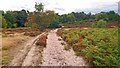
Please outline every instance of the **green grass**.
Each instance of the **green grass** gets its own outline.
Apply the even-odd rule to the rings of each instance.
[[[101,65],[104,66],[109,66],[118,65],[120,61],[119,59],[120,59],[119,55],[120,57],[120,55],[118,51],[119,50],[118,45],[118,29],[116,28],[108,28],[110,29],[106,28],[107,29],[101,28],[102,29],[98,28],[93,28],[95,29],[89,29],[85,30],[81,29],[74,30],[76,29],[72,30],[60,30],[59,33],[60,35],[63,39],[65,41],[70,45],[72,46],[74,51],[75,51],[76,55],[82,55],[86,61],[87,61],[94,65],[101,66]]]

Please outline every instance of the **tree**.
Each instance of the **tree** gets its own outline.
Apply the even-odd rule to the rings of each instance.
[[[16,19],[17,27],[24,27],[24,25],[27,20],[28,15],[27,11],[23,9],[24,10],[18,11],[17,12],[17,16],[15,17]]]
[[[95,17],[95,16],[90,13],[86,14],[86,20],[90,21],[94,21]]]
[[[74,14],[70,13],[72,14],[68,14],[67,17],[68,22],[72,22],[72,24],[75,20],[75,18]]]
[[[118,14],[113,11],[108,11],[110,12],[107,12],[109,22],[110,21],[118,21],[120,17],[119,16]]]
[[[68,14],[63,14],[65,15],[61,15],[59,18],[59,19],[61,23],[65,23],[68,22],[67,15]]]
[[[44,8],[44,5],[42,3],[38,4],[36,2],[35,7],[36,11],[41,12],[43,12]]]
[[[38,4],[36,2],[35,7],[36,11],[34,12],[33,17],[34,22],[38,25],[39,29],[42,31],[46,28],[48,28],[50,24],[54,22],[56,20],[57,16],[54,12],[55,11],[51,11],[49,10],[45,12],[43,12],[44,8],[44,5],[42,3]]]
[[[58,24],[60,24],[58,20],[57,19],[53,21],[49,26],[49,28],[57,28],[62,27]]]
[[[8,28],[13,28],[20,27],[24,27],[25,22],[27,21],[27,17],[28,15],[27,11],[25,11],[24,9],[20,11],[6,11],[5,15],[4,13],[4,18],[5,18],[8,25]]]
[[[16,24],[17,19],[16,21],[17,12],[9,11],[8,11],[4,14],[4,18],[5,18],[9,28],[14,27],[13,24]]]
[[[95,20],[98,20],[96,21],[103,19],[101,20],[106,20],[107,21],[108,20],[108,16],[107,13],[103,12],[99,13],[95,15]]]
[[[34,28],[38,28],[38,26],[35,22],[34,17],[34,15],[35,17],[34,12],[29,12],[29,14],[27,18],[27,21],[25,22],[25,26],[28,27]]]
[[[38,25],[39,29],[42,31],[46,28],[48,28],[51,23],[57,18],[56,13],[55,15],[54,11],[49,11],[51,10],[44,12],[35,12],[34,19],[34,20]]]

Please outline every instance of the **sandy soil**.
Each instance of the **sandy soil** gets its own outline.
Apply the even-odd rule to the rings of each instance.
[[[64,50],[64,45],[60,44],[64,41],[58,41],[59,38],[61,38],[56,35],[57,29],[55,30],[53,30],[49,32],[47,42],[47,47],[44,49],[43,54],[43,61],[42,66],[85,66],[86,65],[85,62],[82,57],[79,57],[75,56],[75,54],[73,50],[71,49],[68,51]]]
[[[34,56],[36,54],[40,56],[41,58],[41,51],[42,49],[40,47],[36,46],[34,46],[35,40],[36,42],[38,35],[39,37],[41,32],[37,29],[22,28],[18,29],[4,29],[0,35],[2,35],[2,37],[0,37],[0,41],[2,44],[1,43],[2,47],[2,51],[0,51],[1,54],[2,52],[2,58],[1,57],[0,60],[2,59],[2,66],[3,65],[19,66],[23,65],[23,64],[24,61],[29,54],[28,53],[32,54],[31,53],[31,51],[34,51],[35,52]],[[26,64],[24,64],[24,65],[28,65]]]
[[[3,64],[7,64],[8,63],[13,59],[14,55],[16,55],[20,49],[22,49],[24,43],[27,42],[28,39],[32,39],[32,37],[26,36],[22,35],[24,34],[18,33],[14,33],[16,34],[11,34],[3,35],[2,39],[1,37],[2,41],[2,58]]]
[[[43,34],[45,33],[43,33],[39,35],[31,40],[30,40],[24,44],[24,47],[19,51],[17,55],[15,55],[13,60],[9,63],[9,66],[37,66],[41,64],[40,60],[41,62],[41,58],[42,54],[41,56],[42,48],[40,47],[35,45],[35,44],[38,39],[38,37],[42,35]]]

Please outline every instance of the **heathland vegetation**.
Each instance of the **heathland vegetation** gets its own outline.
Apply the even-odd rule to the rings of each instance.
[[[118,29],[114,28],[104,29],[105,28],[98,29],[100,28],[94,28],[90,29],[75,29],[65,30],[63,29],[59,30],[58,35],[60,35],[63,39],[63,40],[67,42],[69,46],[65,47],[68,48],[72,47],[75,52],[77,56],[83,56],[85,60],[86,60],[90,63],[94,65],[103,66],[111,66],[118,65],[120,61],[119,58],[120,60],[119,54],[120,56],[118,48],[119,45],[118,44],[119,41],[118,40]]]
[[[17,31],[20,33],[24,32],[23,33],[21,37],[23,36],[24,38],[23,39],[27,40],[29,39],[25,39],[24,35],[31,36],[33,36],[29,38],[35,37],[47,29],[56,28],[62,28],[58,30],[57,34],[62,37],[63,40],[68,43],[67,47],[65,44],[65,49],[68,50],[69,48],[73,48],[74,51],[77,56],[83,56],[86,61],[92,65],[105,66],[109,66],[120,65],[120,53],[119,39],[119,35],[120,31],[118,31],[120,18],[119,14],[113,11],[103,12],[97,13],[95,14],[82,12],[72,12],[67,14],[63,14],[61,15],[51,10],[44,10],[44,5],[41,3],[36,3],[35,6],[36,11],[31,12],[27,10],[23,9],[20,11],[3,11],[1,10],[0,12],[2,16],[0,16],[0,25],[3,29],[3,38],[10,34],[10,38],[11,38],[11,34],[15,34],[13,33]],[[46,44],[47,34],[45,35],[42,36],[44,37],[39,37],[39,39],[36,45],[42,45],[46,48]],[[4,64],[8,63],[8,59],[6,63],[6,56],[5,59],[3,58]],[[5,47],[3,44],[3,52],[7,52]],[[5,56],[7,55],[8,57],[8,53],[5,53]],[[16,28],[14,29],[7,29],[9,28]],[[6,48],[7,50],[8,50],[10,46]],[[113,28],[108,28],[111,27]],[[18,44],[17,42],[16,45]],[[7,40],[9,40],[8,38]],[[12,50],[14,50],[13,48]],[[23,28],[24,27],[26,28]],[[12,47],[12,44],[11,45]],[[4,54],[3,55],[4,57]]]

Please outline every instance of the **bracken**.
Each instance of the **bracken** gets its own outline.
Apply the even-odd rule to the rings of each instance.
[[[41,46],[46,47],[47,35],[48,34],[44,34],[40,36],[36,43],[36,45],[37,45]]]

